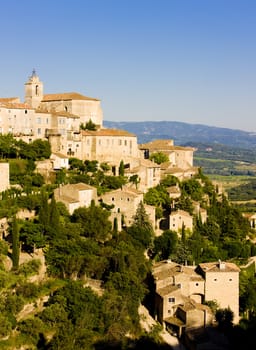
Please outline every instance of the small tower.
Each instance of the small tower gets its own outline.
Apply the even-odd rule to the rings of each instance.
[[[36,73],[35,69],[34,69],[31,76],[30,76],[28,80],[25,84],[25,103],[26,103],[33,108],[37,108],[42,100],[43,98],[43,84],[44,83],[40,82],[39,78]]]

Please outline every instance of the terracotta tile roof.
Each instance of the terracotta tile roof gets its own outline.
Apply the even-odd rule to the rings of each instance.
[[[168,151],[173,151],[177,150],[188,151],[194,151],[194,148],[188,147],[179,146],[175,146],[173,143],[173,140],[155,140],[148,143],[143,144],[139,145],[139,147],[142,151],[144,149],[148,149],[152,152],[156,151],[154,152],[161,151],[161,152]]]
[[[194,310],[200,310],[204,311],[205,310],[209,312],[210,312],[210,308],[206,305],[205,305],[198,303],[197,303],[193,300],[189,298],[186,298],[186,302],[182,305],[179,305],[179,308],[184,311],[186,312]]]
[[[183,210],[176,210],[178,211],[171,212],[170,216],[175,216],[179,215],[183,216],[192,217],[189,213]]]
[[[169,324],[172,325],[178,326],[179,327],[183,327],[181,326],[185,327],[186,325],[185,323],[178,318],[174,316],[170,316],[172,317],[165,318],[164,321]]]
[[[161,288],[156,291],[158,295],[159,294],[162,298],[163,297],[178,290],[180,290],[180,288],[178,286],[174,285],[168,285],[168,286]]]
[[[199,268],[206,273],[211,272],[240,272],[240,270],[238,266],[236,264],[228,262],[210,262],[208,263],[203,263],[199,264]],[[222,268],[219,267],[222,266]]]
[[[150,160],[146,159],[141,159],[140,161],[140,165],[143,166],[150,168],[159,168],[160,170],[160,165]]]
[[[67,93],[49,94],[44,95],[42,102],[55,101],[61,101],[76,100],[80,100],[97,101],[101,101],[98,99],[94,98],[85,96],[81,94],[74,92],[69,92]]]
[[[19,98],[17,97],[10,97],[6,98],[0,98],[0,102],[3,103],[15,103],[19,101]]]
[[[116,129],[100,129],[95,131],[87,130],[82,130],[81,132],[83,136],[118,136],[136,137],[136,135],[124,130]]]
[[[173,262],[169,263],[163,262],[163,265],[153,266],[153,274],[154,278],[158,281],[160,280],[164,280],[170,277],[175,276],[179,274],[183,274],[189,276],[190,279],[194,278],[199,280],[203,280],[203,278],[195,272],[195,266],[184,266]]]
[[[54,156],[56,156],[63,159],[68,159],[69,157],[60,153],[55,152],[57,153],[53,152],[52,152],[51,157]]]
[[[65,192],[65,187],[68,188],[74,188],[74,189],[79,191],[80,190],[86,190],[95,189],[94,187],[84,183],[77,183],[75,184],[70,184],[62,186],[62,188]]]
[[[0,100],[0,104],[5,107],[11,109],[27,109],[25,110],[29,109],[32,110],[33,108],[27,104],[23,103],[19,103],[7,102],[1,102]]]
[[[115,194],[118,193],[128,194],[129,196],[133,196],[135,198],[140,196],[144,193],[132,188],[129,188],[125,187],[127,188],[113,190],[113,191],[106,192],[106,193],[102,195],[102,199],[103,198],[106,196],[110,196]]]
[[[171,186],[169,187],[165,190],[169,193],[175,193],[180,194],[181,192],[180,188],[176,186]]]
[[[60,194],[60,195],[55,193],[55,196],[58,198],[56,199],[57,201],[61,200],[69,204],[71,204],[78,203],[79,205],[79,201],[64,194]]]

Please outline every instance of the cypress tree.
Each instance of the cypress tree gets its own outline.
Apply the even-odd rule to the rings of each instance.
[[[16,217],[13,217],[12,223],[11,226],[12,247],[12,261],[13,265],[12,269],[16,271],[18,269],[19,265],[20,248],[19,239],[19,230],[17,221]]]

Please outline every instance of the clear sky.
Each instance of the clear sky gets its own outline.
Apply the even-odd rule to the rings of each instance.
[[[104,119],[115,121],[156,121],[169,120],[246,130],[256,132],[256,0],[0,0],[0,36],[1,40],[0,61],[0,97],[19,96],[23,102],[24,96],[24,84],[34,68],[44,84],[44,93],[54,93],[75,91],[85,95],[102,99]]]

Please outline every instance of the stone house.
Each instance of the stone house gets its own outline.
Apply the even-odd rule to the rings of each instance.
[[[155,283],[155,314],[160,323],[181,335],[182,330],[197,327],[204,327],[212,322],[213,316],[210,310],[203,302],[213,300],[222,308],[230,307],[234,314],[234,323],[238,323],[239,319],[238,311],[239,307],[239,269],[235,264],[231,263],[217,262],[201,264],[197,266],[184,266],[168,260],[154,264],[153,269],[153,276]]]
[[[181,210],[176,210],[178,211],[173,211],[169,216],[169,229],[174,231],[179,232],[181,231],[183,227],[191,231],[193,230],[193,216],[191,216],[188,212]]]
[[[145,158],[148,158],[154,153],[160,152],[167,155],[170,163],[173,167],[184,169],[188,169],[193,167],[193,156],[194,148],[188,147],[175,146],[173,140],[155,140],[148,143],[139,145],[141,151]]]
[[[133,160],[133,167],[130,167],[125,170],[125,175],[129,178],[134,175],[138,175],[138,182],[136,185],[138,189],[144,193],[147,192],[148,189],[156,186],[160,183],[161,177],[160,165],[157,164],[149,160],[145,159],[135,159],[137,160]]]
[[[69,168],[69,160],[68,156],[66,156],[60,153],[52,153],[50,157],[50,159],[52,163],[52,167],[54,170],[67,169]]]
[[[62,202],[66,207],[70,215],[73,215],[74,210],[80,207],[89,207],[94,200],[97,204],[97,190],[93,187],[83,183],[78,183],[76,184],[69,184],[60,186],[54,190],[54,196],[57,202]]]
[[[220,308],[226,308],[230,307],[234,314],[234,323],[239,323],[239,274],[240,270],[235,263],[226,262],[218,261],[220,262],[205,263],[199,264],[197,269],[197,273],[203,277],[205,281],[205,288],[204,299],[207,301],[212,300],[216,300]]]
[[[111,216],[118,218],[122,216],[122,222],[121,226],[125,224],[125,226],[131,226],[134,220],[134,216],[136,213],[138,206],[143,200],[143,193],[135,189],[128,187],[123,187],[122,189],[118,189],[113,191],[107,192],[101,196],[100,200],[104,203],[113,207],[110,211],[116,214]],[[145,205],[144,204],[145,210],[148,215],[153,227],[155,226],[155,208],[151,206]],[[121,230],[120,223],[118,229]],[[120,222],[120,220],[117,221]]]

